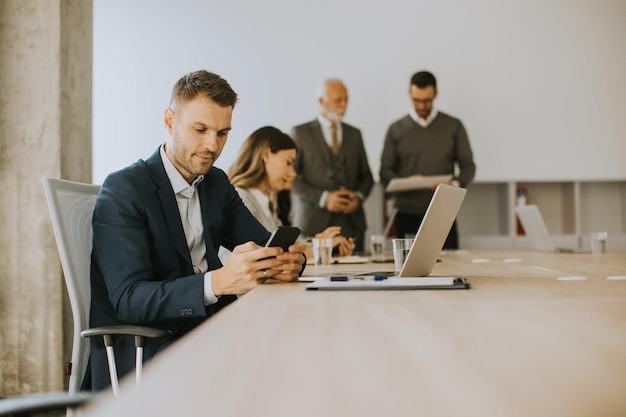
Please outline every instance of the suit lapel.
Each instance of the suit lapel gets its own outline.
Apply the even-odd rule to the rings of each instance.
[[[153,181],[157,188],[157,193],[171,237],[172,237],[174,245],[181,256],[186,260],[190,267],[192,266],[191,256],[186,241],[175,196],[161,159],[160,148],[150,157],[146,161],[147,166],[151,174]]]
[[[331,149],[326,141],[323,133],[323,129],[321,125],[316,118],[312,123],[311,128],[312,132],[312,136],[315,142],[315,148],[319,150],[323,155],[326,160],[328,165],[332,165],[333,154]]]

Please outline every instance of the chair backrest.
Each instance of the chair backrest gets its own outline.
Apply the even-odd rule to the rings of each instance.
[[[72,357],[72,369],[69,382],[69,392],[73,393],[79,391],[86,372],[89,356],[89,341],[80,335],[81,331],[88,328],[91,290],[90,275],[90,268],[92,244],[92,216],[100,186],[44,177],[43,181],[55,236],[57,243],[63,271],[71,305],[74,323]]]

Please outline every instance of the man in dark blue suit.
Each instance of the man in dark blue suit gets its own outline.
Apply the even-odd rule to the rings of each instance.
[[[268,278],[290,281],[297,279],[305,266],[304,245],[294,244],[285,252],[279,248],[263,248],[270,234],[245,207],[223,171],[213,167],[227,140],[237,96],[228,83],[218,75],[205,71],[198,71],[184,76],[174,86],[169,107],[165,110],[164,121],[170,137],[153,155],[107,177],[98,196],[93,218],[93,244],[91,274],[92,292],[90,325],[95,326],[122,324],[142,324],[170,330],[171,336],[159,339],[148,339],[144,348],[144,360],[149,359],[234,300]],[[105,350],[101,338],[95,336],[91,341],[91,380],[93,389],[98,390],[110,385]],[[115,350],[118,372],[121,377],[134,369],[135,361],[134,340],[130,335],[116,338]],[[220,245],[234,251],[224,266],[220,261],[217,252]]]

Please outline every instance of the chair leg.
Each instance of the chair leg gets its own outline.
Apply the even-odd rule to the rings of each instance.
[[[115,396],[118,397],[119,395],[119,385],[118,381],[116,365],[115,360],[113,346],[107,346],[106,349],[108,363],[111,382],[112,389]]]
[[[118,376],[117,372],[114,352],[114,348],[115,340],[113,335],[104,335],[104,343],[106,348],[106,352],[111,382],[112,389],[115,397],[119,397],[119,387]]]
[[[139,386],[141,381],[142,375],[143,350],[143,347],[139,346],[136,349],[136,385]]]

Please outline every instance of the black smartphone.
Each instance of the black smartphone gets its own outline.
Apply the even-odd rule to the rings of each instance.
[[[281,247],[284,251],[288,251],[289,246],[295,243],[301,231],[298,227],[290,226],[281,226],[272,233],[268,241],[265,246],[268,247]]]

